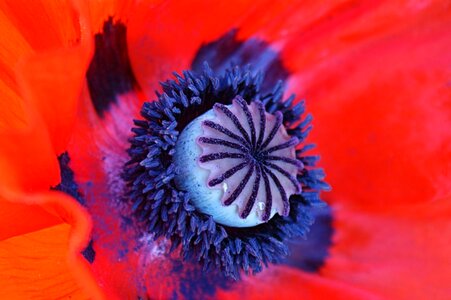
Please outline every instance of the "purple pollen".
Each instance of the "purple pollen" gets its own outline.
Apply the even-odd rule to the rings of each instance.
[[[294,194],[301,194],[301,185],[297,179],[298,170],[302,169],[303,165],[301,161],[296,158],[295,148],[299,141],[298,137],[289,137],[283,125],[283,114],[277,111],[273,115],[266,112],[263,103],[255,101],[248,105],[241,96],[237,96],[229,106],[218,103],[214,105],[215,118],[203,121],[204,134],[198,138],[198,143],[202,149],[202,154],[199,158],[200,166],[210,171],[210,177],[207,182],[209,187],[223,190],[222,202],[226,207],[236,203],[239,209],[239,216],[243,219],[247,218],[254,209],[258,215],[260,220],[267,222],[275,212],[287,217],[289,210],[289,197]]]

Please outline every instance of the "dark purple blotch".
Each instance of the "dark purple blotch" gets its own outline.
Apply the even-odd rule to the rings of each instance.
[[[252,65],[252,69],[260,71],[264,74],[261,90],[262,94],[270,92],[279,80],[285,81],[290,75],[278,53],[270,47],[268,43],[257,38],[253,38],[245,40],[241,40],[237,37],[238,29],[232,29],[218,39],[209,43],[202,45],[199,49],[191,65],[192,70],[200,73],[203,69],[203,63],[206,61],[215,73],[220,74],[232,66],[241,66]]]
[[[129,56],[127,44],[127,28],[123,22],[114,20],[111,16],[104,24],[102,32],[95,35],[95,47],[94,54],[86,74],[88,88],[93,105],[98,115],[102,116],[112,103],[116,103],[118,95],[124,94],[138,87],[138,84],[132,69]]]
[[[310,227],[310,231],[307,235],[306,239],[298,239],[289,243],[289,250],[291,254],[283,261],[284,264],[301,269],[307,272],[318,272],[325,262],[329,254],[329,250],[332,245],[332,240],[334,232],[333,223],[333,213],[331,207],[321,207],[319,208],[312,208],[311,212],[315,219],[315,223]]]
[[[55,190],[63,192],[71,196],[78,201],[81,205],[86,206],[86,202],[79,190],[78,184],[75,181],[74,174],[73,170],[69,167],[70,159],[68,152],[65,152],[59,156],[58,155],[58,160],[60,169],[60,173],[61,181],[57,186],[51,188],[51,190]],[[89,263],[93,263],[95,259],[96,253],[93,246],[93,240],[91,239],[88,245],[81,253]]]
[[[85,206],[86,203],[85,200],[79,191],[79,188],[74,178],[74,173],[69,165],[70,161],[70,157],[68,153],[69,152],[65,152],[59,156],[58,155],[58,160],[60,169],[60,173],[61,181],[57,186],[51,188],[51,189],[60,191],[65,193],[71,196],[77,200],[81,205]]]
[[[88,245],[81,253],[86,260],[90,263],[92,264],[94,261],[96,256],[96,252],[94,249],[93,243],[94,243],[93,239],[91,239]]]

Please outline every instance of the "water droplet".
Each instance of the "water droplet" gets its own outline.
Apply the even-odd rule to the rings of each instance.
[[[225,181],[222,185],[223,192],[226,193],[228,189],[228,186],[226,182]]]

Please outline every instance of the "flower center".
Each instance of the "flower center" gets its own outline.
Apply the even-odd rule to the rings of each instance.
[[[255,101],[248,105],[241,96],[237,96],[230,105],[216,103],[213,108],[191,122],[182,132],[175,147],[174,160],[179,169],[175,178],[178,187],[188,192],[197,210],[212,216],[215,221],[221,224],[233,227],[251,227],[267,221],[277,214],[287,216],[290,208],[289,201],[290,195],[301,193],[301,187],[296,178],[298,171],[302,167],[302,163],[296,159],[295,147],[299,142],[298,138],[289,136],[282,123],[283,119],[281,112],[269,114],[261,102]]]
[[[210,268],[219,269],[226,276],[239,279],[241,272],[260,272],[265,264],[280,262],[288,253],[287,240],[297,236],[304,236],[313,220],[309,212],[313,206],[323,205],[319,193],[330,188],[323,180],[324,172],[314,166],[318,156],[306,156],[305,152],[313,147],[304,142],[311,128],[309,115],[303,117],[304,101],[294,103],[293,95],[283,102],[283,85],[280,81],[270,92],[262,91],[261,86],[263,77],[261,73],[252,74],[248,68],[234,67],[217,75],[206,64],[202,73],[186,71],[181,75],[175,74],[176,79],[162,83],[162,91],[156,101],[144,103],[141,112],[142,119],[134,121],[133,135],[129,151],[130,159],[125,166],[123,177],[127,184],[128,192],[127,197],[132,209],[143,225],[143,231],[153,234],[154,238],[165,237],[171,240],[171,250],[180,249],[182,258],[200,262],[206,270]],[[303,144],[302,148],[295,150],[298,142]]]

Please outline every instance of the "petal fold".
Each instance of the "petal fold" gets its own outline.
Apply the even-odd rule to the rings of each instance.
[[[88,243],[91,229],[91,222],[89,217],[82,207],[71,198],[59,192],[49,192],[31,195],[11,193],[6,194],[6,198],[31,205],[38,205],[43,208],[49,213],[59,218],[61,224],[50,227],[0,241],[0,282],[3,287],[7,287],[6,292],[10,299],[39,298],[43,299],[65,297],[76,297],[76,299],[85,299],[89,297],[95,299],[103,299],[103,294],[89,271],[87,263],[80,253]]]

